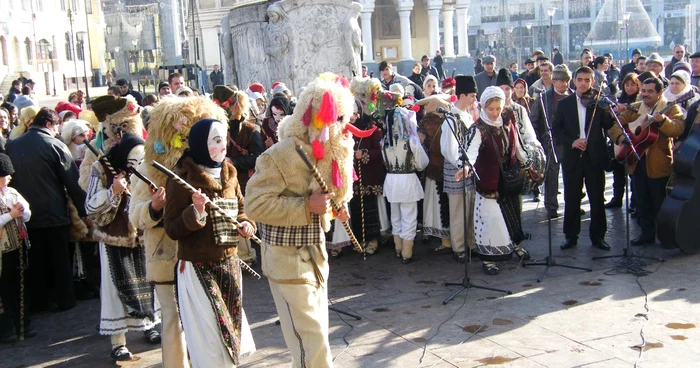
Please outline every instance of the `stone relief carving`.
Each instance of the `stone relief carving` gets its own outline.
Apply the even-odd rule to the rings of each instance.
[[[221,49],[226,56],[223,67],[225,75],[225,80],[230,84],[238,85],[238,80],[233,59],[234,52],[232,42],[231,29],[228,17],[223,17],[221,22],[222,32],[221,37],[219,41],[221,45]]]
[[[255,82],[263,83],[268,89],[274,81],[282,81],[295,93],[321,73],[329,71],[352,77],[354,71],[358,76],[361,71],[361,32],[358,22],[361,10],[361,4],[347,0],[282,0],[271,4],[263,2],[248,4],[232,9],[226,17],[228,24],[222,23],[229,32],[224,32],[223,50],[228,68],[232,73],[232,78],[227,80],[235,80],[240,88],[244,88],[249,84]],[[226,45],[230,41],[230,48]]]

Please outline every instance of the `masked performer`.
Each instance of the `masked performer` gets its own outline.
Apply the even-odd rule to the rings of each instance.
[[[291,352],[294,367],[331,367],[332,361],[328,338],[328,306],[327,289],[328,267],[324,231],[329,231],[331,219],[330,194],[323,193],[302,159],[298,157],[295,147],[300,145],[314,162],[337,202],[343,206],[352,196],[354,142],[350,133],[368,138],[373,131],[362,132],[349,123],[353,110],[354,99],[345,78],[331,73],[324,73],[308,84],[299,97],[294,113],[283,120],[278,129],[280,141],[260,156],[256,164],[256,174],[250,179],[246,201],[246,210],[249,216],[259,224],[262,241],[262,267],[267,276],[280,320],[285,341]],[[347,211],[341,210],[337,217],[347,221]]]
[[[179,98],[175,99],[165,99],[158,104],[151,114],[148,139],[146,140],[144,161],[137,170],[159,187],[154,190],[146,183],[132,175],[132,195],[129,212],[131,223],[136,227],[143,230],[143,240],[147,255],[146,278],[155,285],[162,312],[162,359],[164,367],[189,367],[185,342],[185,338],[176,304],[174,274],[173,270],[177,261],[177,242],[166,235],[163,225],[163,211],[166,200],[165,188],[167,177],[150,164],[154,160],[172,169],[188,145],[186,138],[193,123],[205,117],[213,117],[225,121],[226,117],[225,112],[208,99],[194,98]]]
[[[126,347],[125,333],[129,331],[145,331],[146,338],[152,343],[160,343],[160,335],[154,327],[159,321],[159,306],[155,298],[153,285],[146,281],[145,274],[146,263],[144,249],[138,242],[136,229],[129,223],[127,210],[130,199],[129,186],[126,178],[129,168],[138,166],[143,158],[144,152],[144,141],[139,137],[127,132],[108,153],[106,158],[116,172],[116,177],[107,164],[101,160],[93,162],[86,200],[86,211],[97,227],[94,232],[94,237],[100,242],[101,278],[101,311],[100,334],[111,335],[112,351],[111,356],[115,361],[132,360],[132,355]]]
[[[164,227],[167,235],[178,241],[178,262],[176,269],[177,299],[184,330],[187,338],[189,355],[194,367],[233,367],[240,364],[240,358],[253,353],[255,349],[250,330],[242,306],[242,282],[240,260],[237,255],[237,246],[241,241],[240,237],[251,237],[256,230],[243,211],[243,195],[237,179],[236,170],[229,162],[225,162],[227,128],[225,124],[215,119],[205,118],[194,124],[189,133],[188,143],[189,147],[177,164],[177,174],[199,191],[193,194],[174,180],[169,179],[166,185],[167,200],[164,212]],[[237,228],[217,212],[205,209],[210,200],[235,218],[242,225]]]

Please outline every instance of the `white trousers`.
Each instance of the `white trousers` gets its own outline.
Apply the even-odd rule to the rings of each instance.
[[[164,367],[182,368],[189,367],[184,333],[177,308],[177,302],[175,296],[175,285],[171,284],[157,284],[155,287],[161,307],[162,321],[162,330],[161,334],[162,340],[162,361]]]
[[[279,317],[285,342],[292,356],[292,368],[308,367],[319,368],[333,367],[328,335],[328,304],[327,289],[325,284],[319,288],[306,284],[282,284],[269,281],[270,287]]]
[[[391,235],[391,223],[388,214],[387,208],[386,201],[385,197],[380,195],[381,196],[377,196],[378,206],[380,225],[380,229],[381,235]]]
[[[417,202],[408,202],[404,203],[391,203],[391,214],[392,234],[400,237],[401,239],[413,241],[416,237],[418,209]]]
[[[232,359],[221,338],[218,318],[191,262],[185,261],[178,261],[178,271],[182,262],[186,263],[184,271],[179,273],[177,278],[178,300],[182,322],[186,337],[188,350],[193,368],[216,368],[235,367]],[[251,332],[244,312],[241,330],[241,350],[239,354],[241,359],[246,356],[252,354],[255,350]]]

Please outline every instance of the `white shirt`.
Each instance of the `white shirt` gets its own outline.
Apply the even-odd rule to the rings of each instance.
[[[452,131],[454,127],[451,120],[446,119],[442,125],[442,131],[440,139],[441,149],[441,153],[447,162],[458,168],[461,167],[460,152],[459,145]],[[466,128],[469,128],[474,122],[469,109],[467,111],[463,111],[454,106],[450,110],[459,116]]]
[[[582,105],[580,97],[577,94],[577,106],[579,125],[580,132],[579,134],[579,138],[584,139],[586,138],[586,132],[585,128],[586,122],[586,111],[587,109]]]

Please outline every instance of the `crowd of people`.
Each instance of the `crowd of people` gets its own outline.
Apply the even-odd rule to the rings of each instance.
[[[517,68],[497,68],[495,56],[482,57],[483,72],[446,77],[436,53],[433,66],[426,54],[409,77],[400,76],[386,60],[379,64],[380,79],[364,74],[351,80],[325,72],[296,94],[279,81],[267,88],[258,82],[241,87],[217,84],[211,96],[198,96],[177,72],[158,85],[158,93],[142,96],[121,79],[103,96],[87,101],[79,90],[52,108],[39,108],[32,98],[32,80],[15,82],[0,111],[0,213],[2,257],[0,341],[8,342],[37,335],[31,316],[39,311],[72,309],[81,297],[100,297],[99,334],[110,336],[110,356],[116,361],[132,360],[124,334],[142,330],[146,341],[163,344],[163,363],[169,367],[233,366],[256,349],[242,305],[242,271],[256,264],[258,256],[251,240],[261,241],[262,269],[268,278],[286,341],[296,364],[331,367],[327,306],[328,256],[339,258],[351,247],[369,256],[393,245],[398,262],[415,263],[414,241],[439,240],[429,253],[452,253],[459,262],[479,256],[484,274],[497,275],[504,261],[530,259],[522,222],[522,196],[529,195],[537,202],[542,194],[549,219],[559,217],[560,170],[563,177],[565,250],[576,247],[581,229],[581,199],[587,194],[590,205],[590,238],[592,246],[608,251],[606,210],[620,208],[627,179],[632,178],[634,212],[642,232],[631,244],[640,246],[656,243],[656,218],[666,193],[675,151],[689,134],[700,102],[695,76],[700,74],[700,53],[693,54],[687,64],[683,48],[667,66],[658,53],[645,57],[635,49],[632,62],[617,70],[611,58],[584,50],[574,73],[563,63],[554,64],[540,50],[525,61],[526,71],[517,75]],[[626,126],[643,114],[649,114],[660,137],[627,166],[611,159],[611,149],[631,146]],[[605,170],[614,172],[614,196],[605,204]],[[319,173],[316,179],[297,156],[300,145]],[[154,159],[181,177],[175,179],[149,165]],[[614,103],[599,108],[602,95]]]

